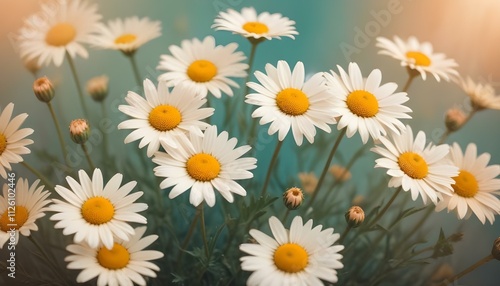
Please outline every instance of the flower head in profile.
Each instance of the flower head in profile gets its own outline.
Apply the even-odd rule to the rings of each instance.
[[[246,76],[247,64],[241,62],[247,58],[242,52],[236,50],[238,46],[236,43],[231,43],[225,46],[220,45],[216,46],[215,39],[211,36],[207,36],[201,42],[199,39],[187,40],[182,41],[181,47],[173,45],[168,48],[172,55],[162,55],[157,69],[165,72],[158,77],[158,81],[166,81],[169,87],[184,83],[194,90],[198,94],[205,98],[209,93],[220,99],[223,92],[229,96],[233,95],[232,87],[238,88],[238,84],[230,78],[241,78]]]
[[[240,257],[242,270],[253,272],[247,280],[247,285],[323,285],[322,280],[332,283],[337,283],[337,269],[341,269],[344,265],[340,262],[342,255],[338,253],[343,250],[345,246],[333,244],[339,239],[340,235],[333,232],[333,228],[323,229],[321,225],[313,227],[313,221],[309,220],[304,225],[302,218],[296,215],[288,231],[277,218],[273,216],[268,220],[273,236],[273,238],[256,229],[250,230],[250,234],[258,243],[246,243],[240,245],[240,250],[250,255]]]
[[[215,20],[212,26],[215,30],[223,30],[232,32],[234,34],[239,34],[247,38],[252,41],[269,40],[273,38],[281,39],[281,37],[289,37],[295,39],[294,35],[298,35],[298,33],[295,29],[295,22],[286,17],[283,17],[280,13],[271,14],[268,12],[264,12],[258,15],[256,11],[253,7],[247,7],[238,12],[232,9],[228,9],[226,12],[221,11]]]
[[[336,74],[333,70],[331,73],[325,73],[326,82],[329,88],[329,92],[334,96],[335,100],[333,111],[341,117],[337,125],[338,129],[346,128],[346,135],[350,138],[358,131],[364,144],[367,143],[369,136],[376,140],[382,135],[386,135],[388,130],[399,134],[406,126],[399,120],[411,118],[407,113],[411,112],[411,109],[402,104],[409,100],[405,92],[395,92],[397,88],[397,84],[393,83],[386,83],[381,86],[382,73],[377,69],[373,70],[365,80],[357,64],[350,62],[347,74],[340,66],[337,66],[340,74]]]
[[[380,48],[379,54],[387,55],[401,61],[401,65],[409,68],[410,70],[415,71],[420,74],[423,80],[426,80],[427,73],[432,74],[438,82],[443,78],[448,81],[454,76],[458,76],[458,73],[455,68],[459,65],[452,59],[448,59],[443,53],[434,53],[433,50],[432,44],[428,42],[424,42],[420,43],[415,37],[409,37],[405,43],[400,37],[395,36],[393,41],[383,37],[378,37],[376,46]]]
[[[83,283],[97,277],[97,285],[133,285],[134,283],[138,285],[146,285],[147,283],[143,276],[150,277],[157,277],[155,271],[160,271],[159,267],[150,261],[158,259],[164,256],[162,252],[144,249],[157,240],[158,236],[154,235],[143,236],[146,231],[146,227],[138,227],[134,229],[134,235],[127,241],[118,238],[114,243],[111,249],[101,246],[97,247],[90,247],[87,243],[83,242],[79,244],[72,244],[66,247],[67,251],[71,253],[65,260],[69,269],[82,269],[76,279],[77,283]]]
[[[2,111],[0,115],[0,174],[3,178],[7,178],[7,174],[6,170],[12,170],[11,164],[21,163],[24,159],[19,155],[29,154],[31,151],[26,146],[34,142],[30,139],[26,139],[26,137],[34,132],[34,130],[30,128],[24,128],[20,129],[21,124],[23,123],[28,116],[29,115],[25,113],[18,115],[11,119],[13,113],[14,105],[13,103],[9,103]]]
[[[473,81],[470,77],[465,78],[460,78],[457,82],[461,89],[467,94],[470,99],[472,107],[476,110],[492,109],[496,110],[500,110],[500,96],[495,94],[495,90],[492,85],[486,83],[482,83]]]
[[[452,162],[459,168],[459,172],[458,176],[454,177],[453,192],[451,196],[446,196],[436,205],[436,211],[440,211],[446,208],[450,211],[454,210],[459,219],[468,218],[473,212],[482,223],[485,224],[486,218],[492,225],[495,219],[494,216],[500,214],[500,201],[498,197],[500,194],[500,179],[497,178],[500,173],[500,165],[488,165],[491,156],[487,152],[478,156],[477,151],[477,146],[471,142],[463,153],[458,143],[454,143],[451,148],[450,155]]]
[[[210,125],[200,120],[207,118],[213,114],[214,108],[201,108],[207,100],[198,96],[193,89],[188,86],[183,84],[176,86],[170,92],[165,82],[159,82],[157,89],[154,85],[148,78],[144,82],[145,99],[131,90],[127,95],[125,99],[129,105],[120,105],[117,109],[133,118],[122,122],[118,126],[119,129],[135,129],[125,139],[125,143],[129,143],[140,139],[139,148],[142,148],[148,144],[147,156],[151,157],[159,149],[161,144],[165,149],[166,146],[177,147],[178,138],[189,132],[194,132],[201,136],[203,130]]]
[[[449,146],[445,144],[435,146],[430,143],[426,146],[426,137],[424,131],[419,131],[414,139],[412,128],[406,125],[406,130],[399,134],[392,133],[391,138],[385,137],[378,138],[382,144],[371,149],[374,152],[382,156],[382,158],[376,159],[376,163],[375,167],[387,168],[387,174],[392,177],[389,182],[389,187],[401,187],[405,192],[410,191],[412,199],[415,201],[420,194],[425,205],[428,198],[435,204],[444,196],[452,195],[453,190],[452,185],[454,182],[453,177],[458,176],[458,168],[450,163],[447,157],[449,150]]]
[[[37,231],[38,227],[35,223],[37,219],[45,216],[46,207],[51,201],[47,199],[50,191],[44,190],[44,185],[38,186],[40,180],[37,180],[30,186],[27,179],[10,177],[3,186],[3,196],[0,196],[0,249],[10,239],[14,230],[15,234],[15,243],[18,244],[19,235],[30,236],[32,231]],[[12,194],[15,194],[15,212],[11,212],[12,203]]]
[[[97,34],[92,37],[91,41],[94,46],[104,49],[109,49],[122,51],[124,54],[129,55],[134,53],[143,45],[148,42],[161,36],[161,21],[151,21],[148,17],[140,18],[136,16],[130,18],[110,20],[107,25],[101,24],[99,25]]]
[[[266,74],[259,71],[255,71],[255,76],[260,83],[250,82],[247,85],[256,92],[246,95],[245,102],[259,107],[251,114],[253,118],[260,117],[259,123],[262,125],[271,123],[268,130],[270,136],[278,131],[278,140],[283,141],[291,128],[296,145],[301,145],[304,137],[312,144],[316,133],[316,127],[326,132],[332,132],[329,124],[333,124],[336,122],[332,113],[334,105],[332,97],[327,90],[322,73],[316,73],[309,79],[305,81],[305,72],[303,62],[297,62],[292,72],[287,62],[283,61],[279,61],[276,68],[270,64],[265,65]]]
[[[48,65],[52,62],[57,66],[61,66],[66,53],[73,58],[78,55],[84,58],[88,58],[88,52],[81,43],[88,43],[90,35],[96,31],[101,16],[97,12],[97,5],[91,4],[87,1],[75,0],[58,0],[56,5],[42,5],[42,10],[38,13],[25,20],[24,26],[19,32],[17,39],[21,58],[26,61],[37,59],[37,65]]]
[[[100,169],[94,169],[92,180],[83,169],[78,172],[80,183],[68,175],[66,179],[70,188],[57,185],[54,190],[65,200],[53,199],[54,203],[50,206],[50,210],[56,212],[50,219],[56,221],[55,228],[62,228],[64,235],[75,234],[74,243],[86,242],[90,247],[95,248],[102,244],[108,249],[112,249],[116,240],[120,239],[126,241],[135,233],[133,228],[129,224],[130,222],[146,224],[146,218],[138,213],[147,209],[147,203],[134,203],[144,192],[130,193],[137,183],[132,181],[120,187],[123,178],[123,174],[115,174],[103,187],[103,178]]]
[[[218,134],[216,126],[211,126],[205,130],[203,137],[191,132],[189,138],[181,137],[177,147],[165,146],[165,152],[157,152],[152,161],[159,165],[153,169],[156,177],[165,177],[159,187],[164,188],[174,187],[169,191],[169,198],[174,198],[191,188],[189,202],[195,206],[197,206],[204,201],[211,207],[215,205],[216,199],[214,189],[218,191],[228,202],[234,202],[233,193],[243,196],[247,195],[245,189],[234,180],[247,179],[254,177],[250,170],[255,169],[257,160],[251,157],[240,158],[252,148],[246,145],[235,148],[237,142],[236,138],[228,139],[228,133],[224,131]]]

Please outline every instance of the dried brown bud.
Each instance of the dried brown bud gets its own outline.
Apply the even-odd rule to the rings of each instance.
[[[353,206],[345,213],[345,217],[346,221],[350,227],[355,228],[362,224],[365,218],[365,214],[362,208],[358,206]]]
[[[291,210],[297,209],[302,203],[304,199],[304,196],[302,190],[296,187],[292,187],[285,192],[283,194],[283,201],[286,207]]]

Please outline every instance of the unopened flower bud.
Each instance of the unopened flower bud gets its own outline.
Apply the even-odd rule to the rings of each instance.
[[[364,204],[365,198],[363,195],[357,195],[352,199],[351,204],[354,205],[360,206]]]
[[[71,122],[69,127],[71,139],[77,144],[81,144],[85,143],[88,139],[90,134],[90,127],[86,119],[77,119],[72,121]]]
[[[351,174],[347,169],[342,166],[338,165],[333,165],[329,170],[333,177],[337,180],[341,182],[342,182],[346,181],[350,179],[352,175]]]
[[[359,226],[364,221],[365,217],[365,216],[364,212],[362,208],[358,206],[353,206],[345,213],[345,217],[346,221],[350,227],[355,228]]]
[[[24,67],[34,75],[41,69],[41,67],[38,63],[38,58],[34,58],[27,60],[28,59],[23,59],[23,63]]]
[[[109,79],[107,76],[103,75],[101,76],[95,77],[90,79],[87,83],[86,87],[89,94],[95,101],[100,102],[104,100],[108,94],[108,85]]]
[[[455,107],[451,108],[446,112],[445,123],[446,126],[449,131],[456,131],[462,127],[465,122],[467,117],[465,113],[459,108]]]
[[[38,100],[42,101],[43,102],[50,102],[54,96],[55,93],[54,90],[52,82],[46,77],[43,77],[36,79],[33,84],[33,89],[34,93]]]
[[[445,263],[440,265],[439,265],[432,274],[429,279],[429,281],[428,285],[431,286],[435,286],[442,285],[442,282],[453,277],[454,273],[453,269],[449,264]]]
[[[309,194],[312,194],[315,190],[318,183],[318,178],[312,172],[308,173],[302,172],[303,173],[299,173],[298,176],[301,182],[302,187],[305,192]]]
[[[500,260],[500,237],[498,237],[494,242],[492,250],[492,255],[495,259]]]
[[[302,190],[296,187],[292,187],[285,192],[283,194],[283,201],[287,208],[291,210],[297,209],[302,203],[304,199],[304,196]]]

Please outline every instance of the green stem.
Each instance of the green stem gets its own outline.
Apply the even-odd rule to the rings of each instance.
[[[392,204],[397,196],[401,191],[402,190],[402,186],[400,186],[395,192],[393,195],[384,207],[377,215],[374,219],[374,220],[370,222],[370,226],[372,226],[376,224],[389,208]]]
[[[316,187],[312,194],[311,198],[308,203],[305,209],[307,210],[311,206],[318,194],[320,190],[324,180],[327,172],[330,166],[332,160],[340,143],[346,132],[346,128],[344,128],[338,135],[333,147],[331,150],[319,179]]]
[[[352,228],[352,227],[349,223],[341,235],[339,239],[338,244],[342,244],[345,238]]]
[[[180,249],[177,256],[176,261],[177,266],[181,267],[182,256],[183,258],[184,251],[187,247],[189,243],[196,226],[199,218],[200,216],[200,210],[198,207],[195,215],[189,227],[188,233],[187,233],[185,238],[184,239]]]
[[[55,113],[51,103],[47,101],[47,105],[49,109],[51,116],[55,125],[58,137],[59,142],[62,150],[63,156],[63,158],[67,166],[69,166],[67,150],[65,143],[63,138],[61,129]]]
[[[92,171],[93,169],[94,171],[95,167],[91,159],[87,149],[85,145],[85,143],[82,143],[80,144],[83,150],[89,165]]]
[[[103,127],[103,130],[101,130],[103,134],[103,144],[102,148],[103,154],[103,158],[101,159],[106,160],[108,157],[108,136]],[[107,118],[107,114],[106,107],[104,103],[102,100],[101,105],[102,118]]]
[[[266,193],[269,182],[271,177],[272,169],[273,169],[275,164],[280,150],[283,144],[283,141],[278,140],[278,142],[275,149],[271,159],[270,164],[268,169],[263,187],[261,193],[262,198]]]
[[[58,268],[56,264],[52,261],[44,250],[32,236],[31,235],[27,237],[35,246],[40,252],[47,262],[48,263],[50,264],[50,267],[55,274],[60,277],[62,282],[67,282],[65,281],[66,279],[61,275],[61,271]]]
[[[474,264],[469,267],[451,278],[446,280],[441,283],[442,286],[444,286],[448,285],[452,283],[469,273],[473,271],[477,268],[490,261],[494,259],[493,255],[491,254],[489,254],[489,255],[481,259]]]
[[[204,209],[203,210],[204,203],[201,203],[198,207],[200,210],[200,225],[203,242],[204,244],[205,254],[208,260],[209,256],[209,250],[207,237],[206,232],[206,226],[205,222]]]
[[[42,174],[30,165],[24,161],[23,160],[20,164],[30,171],[41,180],[44,185],[49,189],[53,190],[54,189],[54,185]]]
[[[136,82],[139,87],[142,87],[142,78],[139,71],[137,63],[135,58],[135,54],[133,53],[131,54],[125,54],[130,60],[132,67],[134,75]]]
[[[416,77],[420,74],[417,70],[407,67],[408,74],[409,76],[402,90],[403,92],[407,92],[411,84]]]
[[[75,66],[74,62],[72,58],[69,54],[70,53],[66,52],[66,57],[67,59],[72,73],[77,89],[81,104],[83,109],[84,115],[87,118],[89,118],[89,113],[87,107],[85,103],[83,92],[79,79]]]

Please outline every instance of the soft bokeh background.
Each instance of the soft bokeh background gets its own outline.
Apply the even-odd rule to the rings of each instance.
[[[299,60],[304,62],[307,74],[336,68],[337,64],[345,68],[350,61],[357,61],[366,76],[374,68],[382,69],[384,82],[393,81],[402,86],[408,76],[398,62],[386,56],[377,55],[374,39],[378,36],[391,37],[397,35],[403,38],[413,35],[422,41],[430,41],[436,50],[458,61],[460,74],[488,82],[498,89],[500,84],[499,50],[500,46],[500,0],[471,1],[465,0],[430,0],[332,1],[328,0],[298,1],[189,0],[185,1],[161,0],[131,1],[108,0],[91,2],[98,3],[104,20],[135,15],[162,21],[162,37],[140,48],[137,59],[143,75],[155,81],[157,74],[155,70],[161,54],[168,54],[168,45],[179,45],[182,40],[213,35],[220,45],[235,41],[240,44],[240,50],[248,54],[249,46],[247,41],[227,32],[214,32],[210,27],[219,10],[230,8],[239,10],[245,6],[253,6],[259,11],[278,12],[296,21],[296,27],[300,34],[295,41],[287,38],[263,43],[258,49],[254,69],[261,70],[267,62],[275,65],[281,58],[293,65]],[[0,104],[2,108],[9,102],[15,102],[15,114],[26,112],[31,114],[23,126],[34,128],[35,149],[45,145],[52,150],[57,147],[53,125],[46,107],[35,99],[31,90],[33,76],[24,69],[12,41],[13,34],[22,26],[23,19],[39,10],[40,0],[2,1],[3,7],[0,12],[0,60],[1,68],[0,85],[1,93]],[[430,76],[426,82],[417,77],[409,91],[409,105],[414,111],[410,123],[414,130],[424,130],[430,141],[436,142],[444,130],[443,113],[453,105],[468,106],[465,94],[453,83],[437,82]],[[124,117],[116,110],[128,90],[138,90],[127,59],[118,52],[89,49],[90,58],[86,60],[79,58],[75,61],[83,83],[91,77],[106,73],[110,78],[110,97],[106,102],[115,127]],[[455,254],[442,260],[451,264],[457,273],[489,253],[493,241],[500,233],[500,222],[484,226],[474,217],[465,223],[457,222],[454,215],[443,212],[434,216],[435,220],[449,234],[459,228],[465,233],[463,241],[457,244]],[[476,142],[479,152],[491,152],[491,163],[500,164],[500,111],[484,111],[479,113],[460,131],[449,138],[448,143],[455,141],[464,147],[470,142]],[[59,69],[49,65],[40,72],[56,80],[57,86],[57,97],[55,101],[64,128],[74,119],[82,116],[69,68],[65,62]],[[498,273],[500,262],[493,261],[460,280],[457,285],[499,285]],[[365,163],[356,165],[353,170],[356,188],[360,193],[369,191],[368,173],[372,170],[374,156],[370,155]],[[300,171],[319,171],[324,163],[306,164],[291,159],[288,170],[280,170],[288,176]],[[342,157],[346,160],[362,145],[358,135],[341,143]],[[114,151],[119,152],[126,132],[113,130],[110,134],[114,141]],[[25,157],[26,161],[41,168],[47,167],[33,154]],[[268,155],[258,162],[266,167],[274,144],[267,144]],[[100,107],[89,99],[87,103],[95,116],[100,114]],[[20,175],[32,177],[18,166],[13,166]],[[436,237],[428,237],[432,241],[437,240],[437,230],[433,230]],[[266,172],[265,168],[259,168],[258,172]]]

